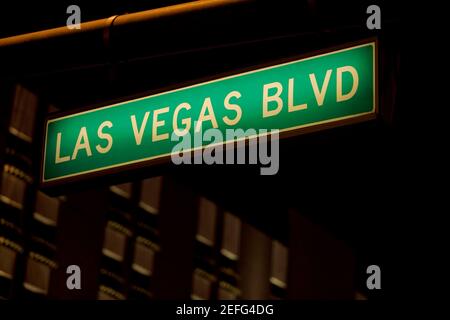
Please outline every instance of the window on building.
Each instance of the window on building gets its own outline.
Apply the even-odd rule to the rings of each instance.
[[[13,279],[14,273],[17,254],[17,252],[12,249],[2,245],[0,245],[0,277],[6,278],[9,279]]]
[[[139,237],[138,237],[136,241],[133,262],[132,266],[133,270],[145,276],[151,276],[154,270],[155,250],[154,246],[149,240]]]
[[[101,285],[99,289],[97,300],[124,300],[125,298],[125,296],[119,292],[113,289],[106,286]]]
[[[133,285],[132,285],[129,292],[128,293],[128,299],[131,300],[148,300],[153,298],[154,296],[152,292],[139,286]]]
[[[125,183],[123,184],[115,185],[110,187],[110,190],[116,194],[127,199],[131,199],[132,183]]]
[[[200,269],[195,269],[193,276],[192,291],[191,298],[195,300],[205,300],[210,299],[211,295],[212,289],[213,276],[204,271]]]
[[[223,228],[222,245],[221,252],[224,256],[233,261],[238,259],[239,255],[240,241],[241,223],[240,219],[233,215],[225,211],[224,215]]]
[[[38,190],[36,197],[36,202],[35,211],[33,215],[35,219],[42,223],[46,225],[52,226],[56,226],[57,222],[59,205],[59,201],[58,198],[51,197],[39,191]]]
[[[7,204],[22,210],[25,195],[26,187],[26,182],[18,177],[15,176],[7,172],[3,172],[2,177],[0,188],[0,199]]]
[[[125,252],[126,248],[127,234],[129,231],[116,223],[109,221],[105,230],[104,241],[102,252],[104,255],[114,260],[121,262],[124,260]]]
[[[271,276],[270,280],[272,287],[272,295],[276,298],[280,298],[284,297],[285,291],[287,287],[287,279],[288,257],[288,249],[280,242],[275,239],[272,243],[272,248],[271,271]]]
[[[217,295],[218,300],[234,300],[238,299],[239,294],[239,289],[227,283],[228,282],[221,281],[219,284]]]
[[[149,212],[156,215],[159,211],[160,197],[161,191],[162,177],[153,177],[155,178],[146,179],[142,181],[141,190],[140,200],[139,205],[144,209]]]
[[[0,236],[0,299],[5,298],[9,298],[12,292],[13,287],[14,283],[13,283],[15,275],[16,262],[19,254],[23,253],[23,248],[14,242],[6,238]]]
[[[50,265],[42,261],[42,259],[37,259],[33,258],[33,255],[30,255],[27,262],[24,285],[24,288],[33,293],[38,294],[46,295],[48,293],[51,271]]]
[[[32,142],[33,132],[34,131],[35,119],[38,107],[38,101],[37,96],[22,86],[18,85],[16,88],[11,117],[9,131],[14,135],[28,142]]]
[[[205,198],[200,199],[199,209],[198,222],[197,237],[196,235],[197,240],[209,246],[214,246],[215,240],[216,230],[217,210],[217,206],[212,202]]]

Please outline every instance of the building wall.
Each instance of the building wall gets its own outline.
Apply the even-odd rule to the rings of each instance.
[[[7,299],[247,299],[285,298],[288,248],[277,240],[253,227],[171,174],[140,179],[116,185],[104,185],[61,193],[56,197],[39,190],[38,181],[40,134],[36,125],[52,107],[40,101],[38,96],[19,84],[2,94],[5,115],[2,130],[1,164],[3,168],[0,192],[0,262],[0,295]],[[68,276],[67,269],[72,264],[81,268],[81,290],[69,290],[66,283]]]

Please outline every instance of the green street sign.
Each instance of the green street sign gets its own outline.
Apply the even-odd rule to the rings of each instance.
[[[46,121],[41,181],[42,185],[52,185],[70,179],[80,179],[92,174],[104,174],[127,170],[131,167],[144,165],[167,160],[179,142],[172,139],[173,135],[197,135],[206,129],[215,128],[224,133],[228,129],[279,129],[281,136],[294,135],[321,129],[373,119],[377,112],[377,55],[376,40],[371,40],[347,47],[319,53],[298,59],[189,86],[136,99],[72,114],[52,117]],[[192,149],[202,148],[208,146],[201,140]]]

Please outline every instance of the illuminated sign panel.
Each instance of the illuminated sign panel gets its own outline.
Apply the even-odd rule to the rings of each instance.
[[[73,114],[48,119],[46,123],[41,183],[49,184],[94,173],[101,174],[123,170],[137,164],[141,165],[168,158],[178,141],[172,139],[172,134],[180,136],[187,134],[195,135],[209,128],[217,128],[225,135],[225,129],[279,129],[282,135],[293,135],[329,127],[373,119],[377,111],[376,42],[372,41],[341,49],[315,55],[173,90]],[[205,147],[201,139],[194,148]]]

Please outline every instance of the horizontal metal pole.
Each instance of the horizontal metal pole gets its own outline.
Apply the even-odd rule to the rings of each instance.
[[[138,12],[110,17],[82,23],[80,29],[70,29],[66,26],[59,27],[40,31],[13,36],[0,39],[0,47],[6,47],[34,42],[76,34],[107,29],[111,29],[116,27],[142,23],[167,17],[207,10],[248,2],[250,0],[205,0],[203,1],[196,1],[164,7]]]

